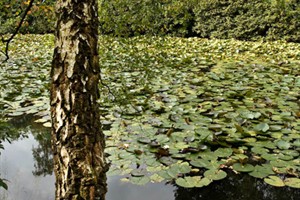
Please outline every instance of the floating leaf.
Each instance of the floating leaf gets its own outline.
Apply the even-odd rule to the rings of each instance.
[[[273,172],[272,167],[273,166],[266,164],[265,164],[261,166],[260,165],[256,165],[254,168],[254,170],[250,173],[248,174],[250,175],[257,178],[264,178],[275,173]]]
[[[287,186],[300,189],[300,179],[298,178],[287,178],[284,180],[284,184]]]
[[[154,174],[150,176],[151,181],[158,183],[163,181],[165,179],[157,174]]]
[[[205,178],[202,179],[200,176],[187,176],[183,178],[179,178],[175,180],[176,184],[182,187],[188,188],[199,187],[203,187],[208,185],[212,182],[209,179]]]
[[[250,172],[254,170],[254,166],[250,164],[244,164],[244,165],[240,163],[236,163],[232,165],[233,169],[239,172]]]
[[[286,185],[284,183],[279,177],[275,176],[269,176],[266,178],[264,178],[264,181],[269,184],[276,187],[282,187]]]
[[[131,175],[134,177],[141,177],[146,175],[147,174],[147,170],[140,168],[142,169],[135,169],[131,171]]]
[[[192,181],[185,179],[187,178],[179,178],[175,180],[175,183],[180,186],[186,188],[191,188],[195,187],[195,182],[190,182]],[[200,180],[200,177],[199,178]]]
[[[219,148],[213,153],[215,154],[219,157],[225,158],[231,156],[233,152],[234,151],[230,148]]]
[[[172,159],[174,158],[168,157],[161,157],[159,160],[161,163],[168,166],[174,163],[176,163],[176,160]]]
[[[208,170],[204,172],[204,176],[209,179],[214,180],[219,180],[224,179],[227,175],[228,174],[224,171],[222,170],[218,170],[212,169],[210,170]]]
[[[150,182],[150,178],[146,176],[142,176],[144,177],[130,177],[130,179],[129,179],[131,183],[138,185],[144,185]]]
[[[267,123],[261,123],[259,124],[254,127],[255,129],[256,130],[264,132],[268,131],[270,127],[269,126]]]
[[[290,148],[291,146],[292,145],[288,142],[283,140],[279,140],[277,143],[277,146],[281,149],[285,149],[285,150]]]

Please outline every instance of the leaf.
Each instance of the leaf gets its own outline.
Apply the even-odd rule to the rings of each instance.
[[[268,164],[263,164],[262,166],[258,165],[255,166],[253,171],[250,173],[248,174],[250,175],[257,178],[264,178],[270,175],[275,174],[272,169],[272,166]]]
[[[212,182],[209,179],[205,178],[202,179],[200,176],[187,176],[183,178],[179,178],[175,180],[175,183],[180,186],[186,188],[203,187],[208,185]]]
[[[287,186],[300,189],[300,179],[298,178],[287,178],[284,180],[284,184]]]
[[[227,175],[228,174],[224,171],[222,170],[218,170],[212,169],[210,170],[208,170],[204,172],[204,176],[209,179],[214,180],[219,180],[224,179]]]
[[[270,127],[269,126],[267,123],[261,123],[259,124],[254,127],[255,129],[256,130],[264,132],[268,131]]]
[[[146,176],[142,176],[144,177],[130,177],[130,179],[129,179],[131,183],[138,185],[144,185],[148,183],[149,181],[150,183],[150,178]]]
[[[151,181],[158,183],[164,181],[164,178],[158,175],[158,174],[154,174],[150,176]]]
[[[184,178],[179,178],[175,180],[175,183],[179,186],[186,188],[191,188],[195,187],[194,183],[193,183],[189,181]]]
[[[176,160],[170,157],[164,157],[166,156],[162,157],[158,160],[161,162],[161,163],[167,166],[172,165],[170,164],[176,163]]]
[[[290,148],[291,146],[292,145],[288,142],[283,140],[279,140],[277,143],[277,146],[281,149],[286,150]]]
[[[269,176],[266,178],[264,178],[264,180],[267,184],[277,187],[282,187],[286,185],[284,183],[279,177],[275,176]]]
[[[233,152],[234,151],[230,148],[219,148],[213,153],[219,157],[225,158],[231,156]]]
[[[201,168],[205,168],[210,169],[212,165],[210,161],[202,159],[198,159],[190,161],[190,164],[195,167]]]
[[[232,165],[233,169],[239,172],[250,172],[254,170],[254,166],[250,164],[246,164],[244,165],[240,163],[236,163]]]
[[[131,175],[134,177],[141,177],[146,175],[147,174],[147,170],[141,168],[139,169],[135,169],[131,171]]]

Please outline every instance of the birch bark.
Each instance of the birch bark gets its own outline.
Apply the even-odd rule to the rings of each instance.
[[[104,200],[106,191],[106,176],[107,166],[105,160],[103,151],[105,146],[104,136],[101,130],[99,111],[97,100],[99,97],[98,85],[100,73],[98,51],[98,15],[97,0],[58,0],[56,4],[57,22],[55,37],[55,46],[51,74],[51,108],[52,130],[52,146],[54,157],[54,170],[56,177],[56,200]]]

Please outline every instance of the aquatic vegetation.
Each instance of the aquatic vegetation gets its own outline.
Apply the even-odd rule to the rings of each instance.
[[[300,111],[299,107],[300,65],[300,45],[294,43],[278,42],[245,42],[234,40],[211,40],[192,38],[156,37],[113,38],[102,36],[100,40],[101,69],[102,73],[101,84],[101,107],[103,128],[107,138],[106,149],[111,166],[109,174],[126,175],[123,180],[142,185],[150,182],[170,181],[187,188],[204,186],[226,177],[228,172],[243,173],[262,179],[267,183],[278,187],[285,186],[299,188],[300,164],[299,154],[300,148]],[[22,36],[14,42],[13,57],[8,63],[2,64],[0,98],[1,114],[7,118],[31,113],[37,116],[37,121],[49,126],[48,95],[49,73],[53,38],[49,36],[38,36],[31,44],[28,36]]]

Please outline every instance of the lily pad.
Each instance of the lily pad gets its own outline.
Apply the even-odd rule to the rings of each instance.
[[[233,169],[239,172],[252,172],[254,170],[254,166],[250,164],[244,164],[244,165],[240,163],[236,163],[232,165]]]
[[[285,182],[284,184],[283,180],[276,176],[269,176],[266,178],[264,178],[264,180],[267,184],[277,187],[281,187],[285,186]]]
[[[211,180],[220,180],[226,178],[227,174],[225,171],[221,170],[220,170],[210,169],[212,170],[208,170],[204,172],[204,177],[205,177]]]
[[[288,149],[292,146],[291,145],[289,142],[282,140],[280,140],[277,142],[277,146],[281,149],[287,150]]]
[[[134,184],[139,185],[144,185],[150,182],[151,180],[150,178],[146,176],[141,176],[143,177],[130,177],[129,181]]]
[[[300,189],[300,179],[298,178],[287,178],[284,180],[284,184],[287,186]]]
[[[264,132],[268,131],[270,127],[269,126],[267,123],[261,123],[259,124],[254,127],[255,129],[256,130]]]

